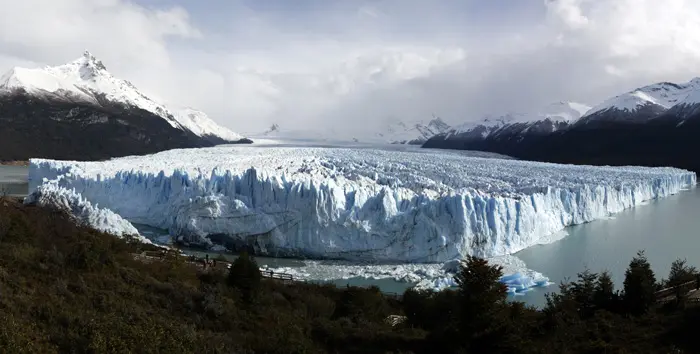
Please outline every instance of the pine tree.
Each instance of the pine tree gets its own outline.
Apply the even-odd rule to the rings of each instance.
[[[227,284],[239,290],[243,296],[244,300],[248,302],[252,301],[254,294],[258,290],[262,276],[259,268],[255,260],[252,256],[249,256],[247,252],[243,252],[239,256],[233,263],[229,271],[227,279]]]
[[[616,301],[616,295],[614,291],[614,284],[611,277],[610,273],[607,271],[603,271],[599,276],[595,288],[594,299],[594,303],[597,308],[606,310],[610,311],[614,310],[614,305]]]
[[[655,276],[647,259],[643,251],[639,251],[630,263],[628,268],[625,273],[623,300],[626,309],[630,314],[639,315],[646,313],[655,301]]]
[[[668,286],[674,286],[679,285],[695,280],[695,275],[697,274],[697,270],[695,267],[687,265],[687,261],[684,259],[677,259],[672,263],[668,278]]]
[[[667,283],[667,286],[672,287],[676,287],[675,292],[676,298],[679,302],[683,300],[689,291],[688,287],[682,289],[681,285],[696,280],[697,271],[695,267],[687,265],[687,261],[684,259],[677,259],[672,264]]]
[[[502,267],[489,265],[487,261],[478,257],[469,256],[466,261],[461,264],[460,271],[455,278],[459,288],[459,327],[462,339],[469,348],[478,352],[485,352],[490,351],[489,346],[495,345],[495,338],[502,334],[502,319],[503,311],[506,307],[507,289],[505,285],[499,281],[502,276]]]
[[[594,299],[595,290],[598,279],[598,275],[596,273],[592,273],[587,268],[583,272],[578,274],[578,280],[571,284],[570,292],[578,305],[578,313],[581,318],[587,318],[592,316],[595,310]]]

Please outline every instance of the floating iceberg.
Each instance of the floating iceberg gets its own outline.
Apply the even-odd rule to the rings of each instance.
[[[473,255],[488,258],[510,254],[542,242],[567,226],[592,221],[652,199],[664,197],[695,185],[696,174],[675,168],[600,167],[565,165],[473,157],[466,152],[432,151],[391,151],[366,148],[223,147],[173,150],[152,155],[127,157],[100,162],[78,162],[31,159],[29,177],[30,191],[51,182],[111,211],[132,222],[169,230],[172,235],[181,240],[205,245],[222,244],[230,248],[248,247],[263,255],[413,263],[445,262]]]

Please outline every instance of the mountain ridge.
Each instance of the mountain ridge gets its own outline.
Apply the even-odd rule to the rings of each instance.
[[[90,52],[86,50],[81,57],[66,64],[55,66],[46,66],[42,68],[30,68],[14,67],[0,78],[0,94],[5,94],[22,89],[28,94],[43,95],[56,99],[67,99],[76,103],[84,102],[88,104],[101,105],[105,100],[115,103],[119,103],[140,108],[164,119],[174,128],[188,130],[201,137],[215,137],[227,142],[236,142],[245,138],[219,125],[212,120],[203,112],[188,108],[178,110],[174,110],[161,103],[150,98],[137,89],[130,81],[117,78],[107,71],[105,65]]]
[[[433,136],[422,147],[488,151],[528,160],[563,163],[606,165],[672,166],[700,172],[700,162],[694,151],[700,148],[700,141],[696,138],[700,132],[700,79],[696,78],[684,84],[664,82],[644,86],[613,97],[592,108],[578,119],[554,129],[546,128],[532,131],[532,125],[523,124],[517,129],[507,129],[499,128],[484,132],[479,137],[475,134],[445,134]],[[517,123],[510,126],[517,127]]]
[[[427,141],[431,137],[446,131],[452,128],[439,117],[434,116],[430,121],[420,121],[408,123],[400,120],[390,121],[383,125],[383,129],[365,129],[360,131],[346,132],[332,128],[304,129],[289,129],[285,126],[278,123],[274,123],[262,133],[252,133],[250,136],[262,138],[302,140],[339,141],[361,143],[401,144],[420,145]]]
[[[24,160],[35,157],[80,160],[105,159],[127,155],[152,153],[177,148],[205,147],[228,143],[251,143],[249,139],[220,126],[202,112],[191,109],[173,110],[143,94],[129,81],[116,78],[109,73],[102,62],[86,50],[81,57],[66,64],[33,69],[16,67],[0,76],[0,131],[0,160]]]

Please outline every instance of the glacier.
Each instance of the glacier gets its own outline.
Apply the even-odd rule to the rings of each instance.
[[[138,230],[128,221],[108,209],[105,209],[91,203],[78,194],[73,190],[69,190],[59,186],[54,181],[39,186],[29,195],[24,200],[24,204],[55,208],[66,212],[73,217],[77,224],[88,226],[94,229],[120,237],[130,236],[143,243],[152,244],[152,242],[139,234]]]
[[[443,263],[474,255],[485,258],[504,256],[545,241],[567,226],[602,218],[652,199],[665,197],[696,185],[695,173],[673,168],[604,167],[565,165],[469,156],[469,152],[422,150],[396,151],[367,148],[322,148],[221,146],[212,148],[172,150],[145,156],[133,156],[98,162],[62,161],[31,159],[29,170],[30,192],[48,184],[55,190],[68,191],[131,222],[168,230],[172,236],[182,241],[204,245],[222,244],[232,249],[251,248],[258,254],[358,261],[420,263]]]

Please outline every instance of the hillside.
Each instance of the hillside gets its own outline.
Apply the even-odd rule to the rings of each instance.
[[[441,134],[430,139],[422,147],[488,151],[507,155],[522,159],[563,163],[607,165],[672,166],[699,172],[700,164],[695,152],[700,146],[697,137],[700,131],[700,80],[696,79],[684,84],[660,83],[647,86],[614,97],[594,107],[580,118],[556,129],[537,131],[519,129],[512,133],[492,134],[478,138],[462,134]]]
[[[32,157],[49,157],[63,159],[92,160],[135,154],[145,154],[174,148],[201,147],[227,143],[250,143],[244,137],[218,125],[202,112],[188,108],[174,110],[147,97],[130,82],[116,78],[109,73],[104,65],[87,51],[81,58],[64,65],[32,69],[14,68],[0,78],[0,124],[3,128],[0,132],[0,160],[26,160]]]

